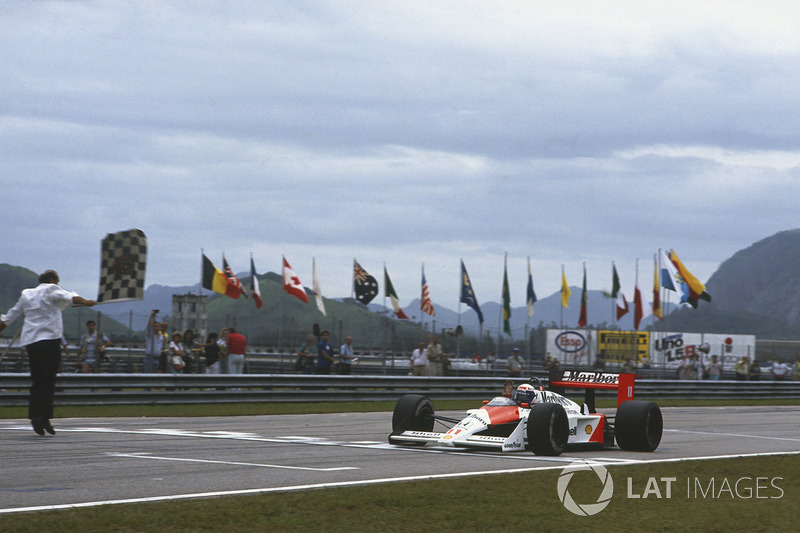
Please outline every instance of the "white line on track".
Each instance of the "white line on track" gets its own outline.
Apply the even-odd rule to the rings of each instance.
[[[517,473],[561,469],[563,465],[501,470],[497,471],[464,472],[445,474],[401,477],[301,485],[282,487],[196,493],[155,497],[100,501],[22,508],[0,509],[0,515],[13,513],[84,508],[105,505],[173,501],[179,500],[254,494],[264,494],[280,492],[292,492],[305,490],[382,484],[406,481],[455,478],[472,476]],[[705,460],[788,455],[800,455],[799,451],[740,454],[703,457],[658,459],[641,461],[637,460],[631,460],[625,463],[605,463],[606,465],[649,464]],[[596,462],[603,462],[592,459]]]
[[[725,436],[745,438],[753,438],[761,440],[772,440],[796,442],[800,442],[800,438],[772,437],[753,435],[730,433],[703,431],[693,430],[671,429],[664,429],[663,432],[668,432],[692,434],[710,435],[717,436]]]
[[[358,470],[358,467],[337,467],[323,468],[305,467],[281,465],[239,462],[231,461],[210,460],[183,458],[154,456],[147,453],[131,453],[107,452],[105,455],[116,457],[137,458],[144,459],[168,461],[205,463],[268,468],[326,472],[353,470]]]

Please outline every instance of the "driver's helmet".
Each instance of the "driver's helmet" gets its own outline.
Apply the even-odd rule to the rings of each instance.
[[[536,389],[530,384],[525,383],[521,385],[514,391],[513,396],[514,401],[519,405],[523,403],[532,404],[535,402],[536,396]]]

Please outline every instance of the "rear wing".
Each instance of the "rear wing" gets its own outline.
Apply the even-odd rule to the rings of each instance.
[[[585,402],[589,408],[590,412],[595,412],[595,390],[617,390],[617,407],[625,401],[633,399],[635,379],[635,375],[626,373],[618,374],[601,372],[565,370],[559,379],[550,381],[550,390],[570,388],[580,388],[585,389]]]

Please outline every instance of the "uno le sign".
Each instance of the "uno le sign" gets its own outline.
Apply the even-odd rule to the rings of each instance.
[[[579,352],[586,347],[586,339],[580,332],[574,331],[565,331],[556,336],[555,343],[558,349],[567,353],[572,353]]]

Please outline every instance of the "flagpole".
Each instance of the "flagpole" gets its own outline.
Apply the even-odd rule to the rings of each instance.
[[[560,329],[564,330],[563,313],[563,308],[564,310],[563,301],[563,288],[562,286],[562,290],[561,299],[562,301],[560,307]],[[565,279],[565,275],[564,266],[562,263],[562,280]]]

